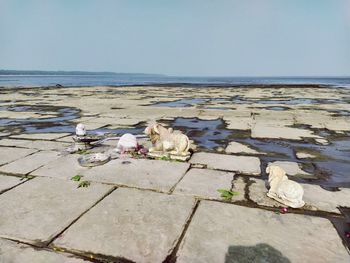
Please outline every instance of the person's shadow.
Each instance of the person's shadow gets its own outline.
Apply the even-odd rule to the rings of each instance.
[[[264,243],[253,246],[230,246],[226,255],[225,259],[225,263],[292,263],[288,258],[284,257],[282,253],[276,249],[269,245]]]

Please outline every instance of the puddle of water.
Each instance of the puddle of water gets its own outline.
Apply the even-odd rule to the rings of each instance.
[[[147,125],[146,123],[141,123],[133,127],[128,128],[124,128],[110,129],[107,127],[101,128],[94,130],[93,130],[88,133],[99,135],[103,135],[103,134],[107,135],[110,134],[113,136],[120,136],[126,133],[130,133],[134,135],[142,135]]]
[[[289,99],[281,100],[266,99],[268,100],[257,100],[256,103],[263,104],[281,104],[290,105],[307,104],[318,104],[319,102],[318,100],[312,99],[293,98],[292,98]]]
[[[249,99],[243,98],[240,96],[234,96],[233,98],[232,96],[232,101],[236,104],[254,104],[252,103],[259,104],[267,104],[272,105],[276,104],[293,105],[302,105],[321,104],[332,104],[341,102],[342,101],[331,99],[312,99],[298,98],[278,99]]]
[[[305,171],[316,174],[319,178],[313,183],[321,184],[328,187],[350,187],[350,138],[343,138],[339,139],[335,138],[331,140],[331,144],[323,146],[318,145],[307,142],[298,142],[275,140],[263,140],[248,138],[238,138],[234,140],[236,141],[247,144],[262,152],[268,153],[268,156],[260,156],[261,160],[265,163],[272,161],[281,160],[302,163],[304,166]],[[317,153],[318,157],[314,159],[304,159],[300,160],[296,158],[294,152],[299,150],[302,151],[302,150]]]
[[[314,173],[318,179],[309,180],[311,179],[294,178],[301,182],[316,183],[328,187],[350,187],[350,139],[348,135],[341,138],[333,138],[329,132],[325,131],[318,131],[324,135],[332,142],[328,145],[317,145],[306,141],[294,142],[296,141],[257,139],[251,138],[249,132],[239,131],[227,129],[225,123],[222,119],[212,120],[203,120],[195,118],[177,118],[172,121],[160,121],[176,129],[180,130],[195,142],[199,150],[211,151],[215,152],[218,147],[225,148],[231,140],[246,144],[259,151],[268,154],[259,156],[263,164],[262,166],[263,170],[268,162],[277,161],[286,161],[297,162],[301,164],[306,172]],[[303,151],[316,154],[318,158],[312,159],[297,159],[295,155],[295,151]]]
[[[230,137],[232,137],[232,132],[234,131],[225,128],[226,126],[225,122],[221,119],[213,120],[202,120],[195,118],[177,118],[173,121],[164,120],[159,122],[169,124],[169,126],[176,130],[181,130],[185,134],[191,139],[193,140],[199,149],[209,150],[213,150],[218,147],[222,147],[225,148]]]
[[[204,103],[208,101],[208,99],[196,98],[185,98],[180,100],[165,102],[160,102],[153,105],[153,106],[162,107],[190,107],[199,105]]]
[[[271,107],[266,107],[265,109],[269,110],[280,111],[290,110],[290,109],[289,107],[277,106],[273,106]]]
[[[52,112],[56,112],[57,116],[53,117],[43,118],[33,118],[19,119],[1,118],[0,123],[4,131],[16,131],[16,133],[60,133],[64,132],[70,133],[75,131],[75,125],[70,122],[78,117],[80,110],[72,107],[62,107],[47,105],[20,105],[18,106],[9,106],[4,108],[0,110],[6,110],[19,112],[28,111],[39,113]]]

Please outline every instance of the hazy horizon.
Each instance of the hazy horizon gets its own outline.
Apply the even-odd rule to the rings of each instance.
[[[80,1],[54,0],[50,1],[38,0],[21,1],[17,0],[0,0],[0,69],[13,70],[68,71],[89,71],[96,72],[105,71],[126,74],[160,74],[170,76],[191,77],[350,77],[350,0],[301,0],[289,1],[267,0],[224,0],[215,2],[207,0],[152,1],[122,0]]]
[[[298,76],[267,76],[269,75],[261,76],[220,76],[208,75],[204,76],[186,75],[180,75],[182,76],[176,75],[156,73],[131,72],[123,72],[101,71],[93,71],[71,70],[22,70],[4,69],[0,68],[0,75],[7,76],[12,74],[2,74],[2,71],[27,72],[32,72],[55,73],[83,73],[87,75],[87,73],[106,75],[110,74],[131,75],[159,75],[167,77],[182,77],[187,78],[185,77],[193,78],[191,77],[198,78],[253,78],[350,78],[350,75],[345,75],[323,76],[314,76],[310,75]],[[34,73],[28,73],[28,75],[37,75]],[[54,73],[50,75],[55,75]]]

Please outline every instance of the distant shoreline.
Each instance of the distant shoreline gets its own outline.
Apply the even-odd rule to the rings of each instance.
[[[187,87],[226,87],[249,86],[286,86],[290,87],[294,85],[301,86],[314,86],[341,87],[350,88],[350,78],[346,77],[322,77],[315,78],[309,77],[267,77],[181,77],[158,75],[134,74],[105,74],[101,73],[97,74],[81,74],[70,72],[69,74],[57,75],[43,74],[45,75],[22,75],[18,74],[12,75],[8,75],[0,74],[0,87],[53,87],[57,85],[68,87],[85,87],[108,86],[112,87],[129,86],[149,86],[172,87],[180,86]]]
[[[98,76],[102,75],[121,76],[150,76],[154,77],[159,76],[157,77],[162,76],[164,77],[166,75],[159,74],[137,73],[125,73],[109,72],[105,72],[83,71],[55,71],[33,70],[0,70],[0,76]]]

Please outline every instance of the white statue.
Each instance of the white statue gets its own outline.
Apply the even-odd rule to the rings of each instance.
[[[269,175],[268,181],[270,186],[267,196],[276,200],[281,203],[293,208],[299,208],[304,206],[305,202],[302,200],[304,192],[302,186],[298,183],[288,179],[285,171],[281,167],[274,165],[269,165],[266,170]]]
[[[119,140],[117,144],[117,149],[122,152],[133,150],[137,149],[138,148],[138,144],[137,140],[135,136],[129,133],[122,135]]]
[[[149,136],[152,143],[153,147],[149,149],[149,153],[156,152],[160,152],[169,153],[173,155],[186,156],[190,155],[189,148],[190,150],[190,143],[189,138],[180,131],[175,131],[171,128],[168,129],[157,123],[147,127],[144,132],[145,134]]]
[[[86,134],[86,129],[84,125],[85,124],[79,123],[76,127],[76,135],[79,136],[85,136]]]

